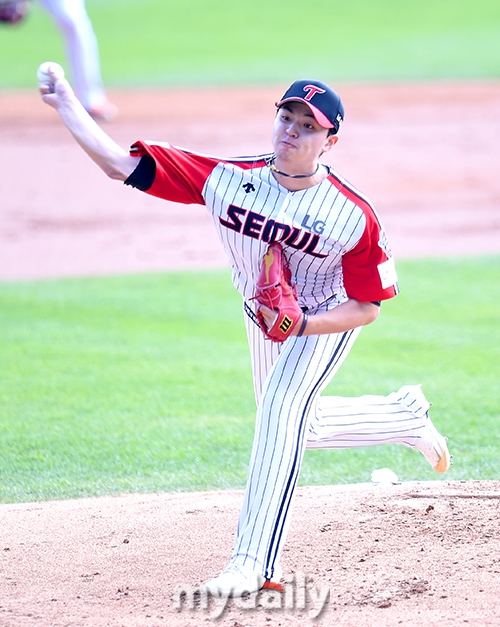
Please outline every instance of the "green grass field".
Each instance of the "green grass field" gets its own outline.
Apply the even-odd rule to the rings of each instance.
[[[54,499],[116,493],[233,488],[243,488],[253,432],[254,408],[249,359],[239,299],[226,272],[182,273],[0,284],[0,338],[2,375],[0,379],[0,502]],[[446,479],[491,479],[499,477],[500,333],[498,326],[498,285],[500,281],[500,257],[488,257],[480,259],[400,262],[401,295],[384,305],[378,322],[366,328],[328,391],[337,394],[388,393],[407,383],[422,383],[430,400],[434,403],[433,416],[440,429],[449,436],[455,462]],[[402,481],[439,479],[421,455],[400,446],[343,451],[307,451],[300,484],[321,484],[369,481],[372,469],[388,466],[396,471]]]
[[[496,0],[352,0],[317,0],[310,5],[282,0],[255,0],[250,3],[219,0],[87,0],[86,5],[99,41],[104,81],[109,86],[138,86],[213,83],[288,82],[302,75],[329,81],[349,80],[474,78],[500,76],[500,3]],[[0,88],[34,88],[36,68],[44,60],[55,60],[67,66],[62,40],[51,18],[34,2],[33,10],[24,22],[14,27],[0,26],[0,57],[3,61],[0,76]]]

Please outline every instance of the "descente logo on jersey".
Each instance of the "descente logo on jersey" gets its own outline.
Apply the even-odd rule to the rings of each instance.
[[[281,242],[286,245],[316,257],[323,258],[328,256],[314,251],[320,240],[320,236],[300,228],[281,223],[251,211],[230,204],[227,210],[227,220],[219,217],[220,224],[228,229],[252,238],[261,240],[267,243]],[[308,215],[301,226],[313,229],[320,233],[323,229],[315,223],[311,226],[307,225]]]

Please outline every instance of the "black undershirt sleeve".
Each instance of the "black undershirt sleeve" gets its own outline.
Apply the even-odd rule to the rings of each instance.
[[[136,168],[128,178],[124,182],[125,185],[129,185],[142,191],[146,191],[149,190],[153,183],[156,175],[156,164],[153,158],[148,155],[144,155],[140,159]]]

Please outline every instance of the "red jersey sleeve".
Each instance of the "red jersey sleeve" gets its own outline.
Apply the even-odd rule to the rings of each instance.
[[[202,193],[203,188],[208,177],[218,162],[215,158],[197,154],[177,148],[166,143],[151,143],[139,141],[131,146],[130,155],[140,157],[147,155],[155,161],[156,171],[153,183],[146,193],[171,201],[187,204],[204,204]]]
[[[366,224],[362,237],[353,249],[345,254],[342,261],[344,284],[348,297],[364,302],[374,302],[389,299],[397,295],[398,291],[397,278],[395,267],[386,236],[373,210],[364,208]]]

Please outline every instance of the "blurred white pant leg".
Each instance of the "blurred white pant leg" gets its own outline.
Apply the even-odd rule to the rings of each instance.
[[[86,10],[84,0],[40,0],[41,4],[52,17],[63,35],[67,54],[71,68],[73,85],[76,95],[86,109],[98,107],[106,100],[106,96],[101,77],[100,62],[97,40],[91,23]]]

